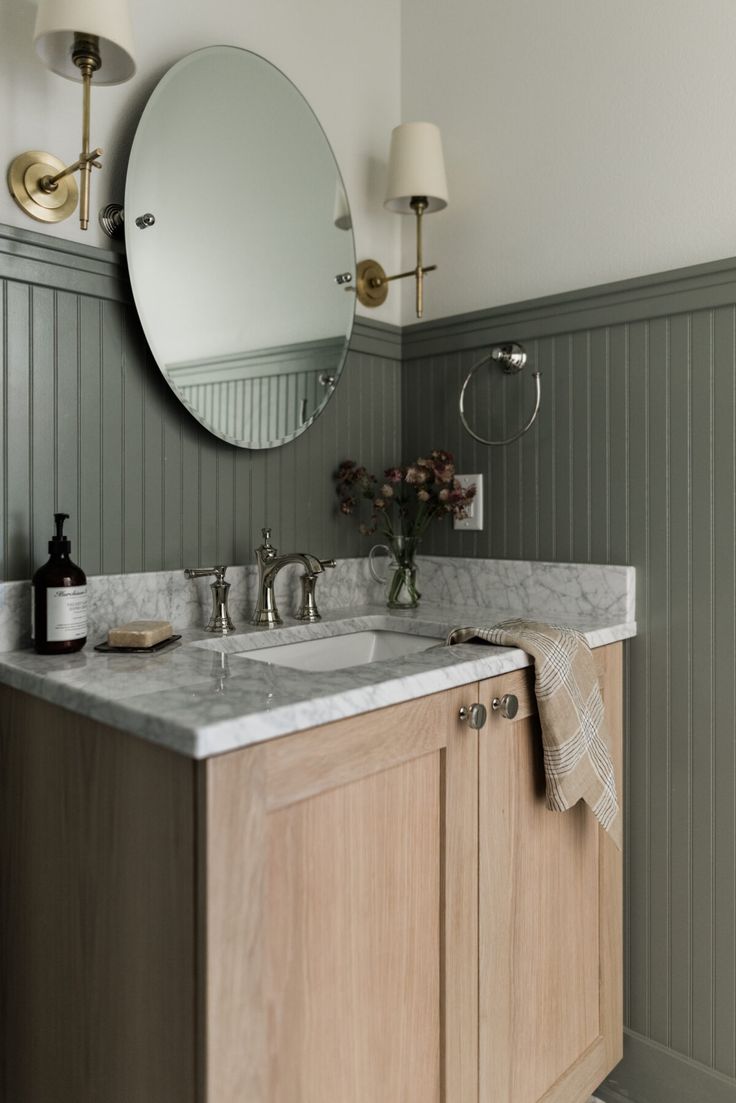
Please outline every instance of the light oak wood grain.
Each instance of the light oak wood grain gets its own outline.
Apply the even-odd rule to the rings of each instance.
[[[200,1042],[203,1052],[203,1100],[207,1103],[270,1103],[267,1080],[267,1035],[264,978],[264,942],[267,919],[264,903],[266,883],[267,842],[265,812],[265,746],[257,746],[244,751],[207,760],[199,765],[200,818],[199,859],[200,925],[199,929],[201,1022]]]
[[[444,926],[444,978],[442,1008],[443,1015],[444,1095],[443,1102],[473,1100],[478,1098],[478,782],[477,777],[479,733],[456,721],[459,708],[470,703],[469,686],[446,694],[452,722],[444,759],[445,770],[443,872],[444,897],[440,903]]]
[[[623,857],[607,833],[599,829],[600,851],[599,871],[601,908],[600,913],[600,1006],[601,1030],[606,1046],[606,1073],[615,1066],[623,1057]],[[601,680],[611,744],[619,801],[624,800],[623,786],[623,645],[619,643],[594,651],[601,663]]]
[[[477,735],[458,720],[459,707],[475,700],[475,685],[239,752],[203,764],[207,806],[206,891],[207,1055],[207,1103],[328,1103],[373,1103],[377,1100],[428,1103],[477,1097]]]
[[[531,707],[534,674],[529,669],[480,683],[481,700],[513,691],[521,700],[520,718],[510,722],[495,714],[479,741],[480,975],[480,1098],[500,1103],[583,1103],[619,1059],[622,1039],[620,854],[584,804],[562,814],[547,811],[540,734]],[[621,738],[620,644],[596,652],[617,764],[620,768]]]
[[[194,1103],[196,1090],[194,960],[194,779],[193,762],[4,686],[0,690],[0,1007],[0,1098],[3,1103],[121,1103],[147,1099],[161,1103]]]
[[[621,856],[583,805],[565,814],[547,812],[531,672],[527,669],[197,763],[8,689],[0,689],[0,1103],[457,1103],[582,1103],[621,1056]],[[596,651],[621,783],[621,645]],[[513,724],[494,714],[479,734],[458,719],[460,706],[509,692],[520,697],[520,716]]]
[[[600,1034],[591,1045],[561,1075],[557,1081],[541,1096],[539,1103],[589,1103],[591,1089],[591,1085],[598,1086],[606,1075],[600,1071],[606,1067],[606,1042]]]
[[[268,974],[266,996],[269,1023],[270,1095],[271,1103],[324,1103],[325,1099],[371,1103],[376,1099],[439,1101],[440,934],[440,760],[436,753],[285,808],[268,818],[267,919],[264,940]]]
[[[439,750],[446,745],[447,732],[442,720],[447,716],[448,700],[446,693],[439,693],[328,724],[266,744],[267,802],[270,811],[294,802],[415,758],[421,754]],[[462,691],[463,700],[475,700],[476,688],[475,683]]]

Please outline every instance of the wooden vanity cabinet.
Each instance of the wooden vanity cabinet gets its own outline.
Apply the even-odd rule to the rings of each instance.
[[[521,671],[358,716],[196,763],[9,689],[0,690],[1,896],[6,919],[0,944],[0,974],[3,978],[0,1103],[328,1103],[581,1103],[618,1060],[621,1036],[620,857],[583,807],[562,815],[546,812],[528,672]],[[494,715],[480,732],[459,719],[460,707],[514,692],[522,704],[514,723]],[[620,644],[599,650],[607,708],[620,747]]]

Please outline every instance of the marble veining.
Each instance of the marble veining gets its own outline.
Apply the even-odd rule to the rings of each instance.
[[[591,646],[599,646],[635,635],[633,604],[634,569],[426,557],[420,560],[422,603],[416,611],[389,611],[385,605],[385,589],[371,580],[365,559],[345,560],[319,580],[318,599],[324,620],[314,625],[294,621],[293,612],[299,599],[299,568],[286,568],[277,581],[277,597],[286,623],[281,629],[257,629],[247,622],[255,600],[256,572],[252,567],[230,568],[231,609],[238,631],[223,638],[202,631],[211,609],[208,579],[188,582],[180,571],[90,578],[91,641],[103,638],[109,625],[143,615],[170,619],[184,639],[175,647],[155,655],[112,655],[95,652],[91,646],[71,656],[39,656],[27,647],[30,589],[27,583],[0,584],[0,682],[197,759],[203,758],[324,723],[490,677],[530,664],[528,656],[520,650],[475,644],[433,648],[403,657],[326,672],[308,672],[247,659],[248,650],[294,641],[377,628],[444,638],[453,627],[492,624],[513,614],[561,622],[584,631]]]
[[[421,591],[432,600],[442,600],[443,593],[452,603],[490,607],[509,615],[526,615],[529,609],[543,610],[543,619],[570,616],[608,615],[630,621],[635,620],[635,568],[620,566],[427,556],[420,558]]]
[[[328,672],[306,672],[259,662],[247,663],[247,649],[311,636],[394,626],[399,631],[440,637],[459,625],[496,622],[502,616],[492,609],[427,605],[420,610],[396,614],[376,605],[328,613],[319,625],[292,624],[266,633],[253,628],[216,640],[199,629],[185,630],[182,644],[167,652],[148,656],[109,655],[87,650],[65,657],[38,656],[28,649],[0,655],[0,681],[107,724],[125,730],[195,758],[203,758],[299,730],[528,666],[530,658],[521,650],[472,644],[434,648],[397,659]],[[567,623],[584,630],[592,647],[634,635],[634,624],[603,619],[572,618]],[[232,657],[237,650],[246,656]]]
[[[88,641],[93,644],[105,638],[109,628],[136,618],[169,620],[178,631],[201,627],[209,618],[211,606],[210,578],[186,580],[183,570],[88,576],[89,615]],[[382,600],[383,587],[373,581],[369,573],[366,558],[339,560],[336,568],[326,571],[317,583],[317,601],[321,611],[346,607],[356,600],[362,603]],[[30,581],[0,583],[0,653],[30,645],[31,601]],[[228,567],[226,578],[231,586],[229,597],[231,615],[237,629],[245,628],[255,606],[257,585],[257,568],[253,565]],[[281,615],[293,616],[301,598],[300,581],[301,567],[290,564],[278,574],[275,590]]]
[[[446,603],[463,606],[492,608],[502,615],[526,614],[532,608],[545,620],[574,615],[584,617],[605,615],[628,622],[635,620],[635,573],[633,567],[423,556],[418,559],[420,586],[425,604]],[[208,578],[187,581],[181,570],[89,577],[89,640],[92,644],[106,637],[108,628],[135,618],[169,619],[178,631],[201,627],[209,618],[211,602]],[[371,578],[366,557],[341,560],[317,580],[317,602],[322,613],[368,604],[381,604],[386,589]],[[30,643],[30,584],[26,582],[0,583],[0,651],[13,651]],[[257,571],[254,565],[228,567],[231,615],[238,630],[246,627],[256,601]],[[283,616],[293,616],[300,600],[299,565],[285,567],[276,579],[276,598]]]

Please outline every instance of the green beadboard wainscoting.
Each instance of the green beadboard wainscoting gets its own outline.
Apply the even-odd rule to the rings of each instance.
[[[736,266],[733,260],[408,328],[403,334],[403,440],[405,457],[420,454],[438,444],[456,451],[459,471],[486,475],[486,531],[460,534],[439,526],[426,537],[426,550],[439,554],[622,563],[636,566],[638,637],[627,646],[626,869],[626,1057],[599,1095],[632,1103],[725,1103],[736,1099]],[[506,435],[522,424],[533,407],[532,369],[542,369],[542,404],[538,421],[523,439],[505,448],[488,448],[474,442],[460,427],[456,404],[462,380],[492,343],[516,339],[526,343],[531,363],[520,378],[485,369],[470,404],[478,431],[487,436]]]
[[[145,343],[132,303],[124,260],[119,253],[86,247],[38,233],[0,226],[0,313],[3,390],[0,457],[3,494],[0,579],[24,579],[46,558],[55,509],[69,512],[73,557],[90,574],[166,569],[200,564],[249,562],[264,523],[272,526],[274,543],[283,550],[301,548],[325,556],[360,555],[367,549],[355,526],[336,515],[331,474],[348,453],[379,469],[400,455],[400,334],[398,328],[357,319],[347,365],[332,401],[310,429],[290,445],[264,452],[238,449],[211,437],[177,400],[161,376]]]
[[[611,1103],[732,1103],[736,1093],[736,261],[728,261],[414,326],[404,330],[358,319],[345,373],[327,410],[300,439],[283,448],[261,453],[235,449],[214,439],[181,407],[157,372],[139,329],[121,256],[27,231],[0,227],[0,262],[3,375],[0,578],[24,578],[45,557],[53,509],[70,511],[74,556],[90,574],[149,570],[216,561],[246,563],[265,521],[273,527],[276,545],[340,556],[362,554],[367,544],[334,510],[331,471],[347,455],[373,468],[441,446],[455,450],[460,470],[486,474],[486,531],[454,533],[446,522],[428,533],[424,550],[441,554],[624,563],[636,565],[639,636],[627,646],[626,1057],[598,1094]],[[462,433],[456,403],[463,377],[494,341],[525,341],[532,362],[521,378],[483,370],[469,405],[480,433],[510,433],[532,407],[534,366],[543,370],[539,421],[525,438],[507,448],[487,449]]]

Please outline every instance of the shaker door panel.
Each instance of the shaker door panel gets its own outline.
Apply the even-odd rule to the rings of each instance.
[[[475,698],[475,687],[440,694],[215,759],[205,764],[208,820],[225,824],[228,834],[250,834],[252,848],[226,845],[228,864],[237,859],[249,867],[221,876],[222,852],[213,833],[207,839],[207,958],[220,980],[210,990],[207,1011],[208,1103],[235,1103],[238,1088],[247,1084],[252,1103],[369,1103],[393,1099],[405,1103],[464,1103],[477,1097],[477,736],[456,719],[460,706]],[[233,771],[243,780],[256,775],[265,780],[260,811],[247,822],[246,808],[238,809],[242,785],[232,782]],[[230,906],[240,908],[238,886],[248,883],[249,923],[221,923]],[[241,1031],[230,1030],[229,1010],[250,1003]]]

